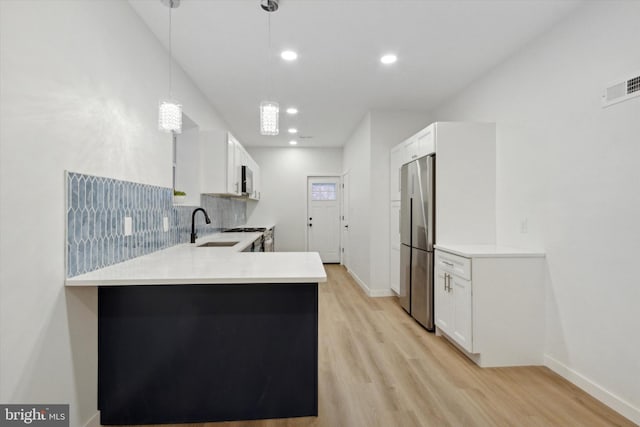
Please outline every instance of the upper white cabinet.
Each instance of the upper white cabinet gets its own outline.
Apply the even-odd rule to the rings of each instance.
[[[252,171],[253,182],[253,186],[252,191],[247,194],[248,198],[252,200],[260,200],[260,191],[261,181],[260,168],[258,164],[247,154],[246,158],[247,162],[246,166]]]
[[[400,169],[403,163],[404,148],[402,144],[393,148],[390,152],[390,201],[400,201]]]
[[[206,194],[221,194],[240,195],[239,188],[239,183],[235,169],[236,149],[237,141],[229,132],[213,130],[211,131],[201,131],[200,136],[200,192]]]
[[[544,254],[532,253],[487,245],[465,246],[437,246],[434,258],[434,285],[436,333],[444,335],[466,352],[467,356],[482,367],[533,365],[541,365],[543,361],[544,337]]]
[[[436,124],[433,124],[417,133],[415,136],[417,151],[417,157],[421,157],[435,152],[435,132]]]
[[[391,155],[396,157],[392,172],[395,169],[395,163],[399,167],[404,164],[435,152],[435,135],[436,123],[434,123],[410,137],[395,147],[391,149]]]
[[[242,166],[247,166],[253,171],[259,170],[257,163],[251,158],[244,148],[231,133],[224,131],[202,131],[200,137],[200,189],[203,194],[219,194],[237,196],[242,196]],[[257,200],[259,195],[254,192],[249,197]]]

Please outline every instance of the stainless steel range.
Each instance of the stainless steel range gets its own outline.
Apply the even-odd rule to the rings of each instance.
[[[274,252],[274,227],[237,227],[235,228],[228,229],[223,232],[261,232],[262,236],[254,242],[252,246],[249,246],[247,251],[256,252]]]

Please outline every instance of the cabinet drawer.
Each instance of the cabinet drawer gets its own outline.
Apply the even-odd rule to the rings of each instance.
[[[471,259],[452,254],[438,250],[435,251],[435,266],[440,269],[467,280],[471,280]]]

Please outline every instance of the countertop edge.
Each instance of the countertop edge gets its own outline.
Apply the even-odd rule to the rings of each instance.
[[[119,280],[102,280],[98,279],[90,280],[81,280],[65,279],[65,287],[89,287],[112,286],[130,286],[171,285],[207,285],[240,284],[291,284],[314,283],[323,283],[327,282],[327,276],[315,276],[311,277],[275,278],[232,278],[210,279],[137,279],[129,280],[125,279]]]
[[[485,250],[484,251],[465,247],[467,245],[457,245],[437,244],[433,246],[435,249],[451,253],[460,256],[468,258],[545,258],[546,254],[543,252],[533,250],[529,251],[523,249],[506,247],[494,246],[493,251]],[[486,249],[491,247],[489,244]]]

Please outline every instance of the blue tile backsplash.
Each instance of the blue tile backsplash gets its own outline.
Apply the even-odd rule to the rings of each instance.
[[[71,277],[189,241],[191,229],[191,213],[195,207],[173,206],[173,190],[168,188],[68,172],[67,179],[67,276]],[[196,226],[199,237],[246,223],[246,200],[201,195],[201,205],[208,213],[212,222],[208,226],[200,213],[196,218]],[[124,217],[132,217],[133,235],[124,236]],[[166,215],[169,221],[169,232],[163,231],[163,219]]]

